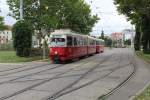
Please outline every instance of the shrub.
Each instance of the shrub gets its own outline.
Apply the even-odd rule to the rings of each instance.
[[[33,31],[31,25],[30,25],[26,22],[28,21],[23,20],[19,21],[14,25],[12,30],[13,36],[13,44],[16,51],[17,56],[25,57],[30,56],[30,52],[32,43],[32,35]]]

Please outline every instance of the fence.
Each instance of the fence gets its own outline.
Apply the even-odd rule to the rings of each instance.
[[[14,50],[13,45],[12,43],[7,43],[5,44],[0,44],[0,51],[13,51]]]

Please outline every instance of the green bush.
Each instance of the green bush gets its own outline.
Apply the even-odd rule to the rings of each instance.
[[[33,30],[31,26],[32,25],[28,25],[30,24],[26,22],[28,21],[22,20],[20,21],[19,21],[14,25],[12,30],[13,36],[13,41],[14,47],[16,51],[17,56],[25,57],[30,56],[30,52],[32,43],[32,36]]]

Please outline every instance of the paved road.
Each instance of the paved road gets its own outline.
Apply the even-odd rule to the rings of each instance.
[[[133,62],[133,54],[131,50],[129,49],[113,49],[111,50],[106,50],[105,53],[92,56],[88,58],[68,64],[50,64],[46,62],[36,62],[20,64],[0,64],[0,100],[97,100],[99,96],[104,95],[112,90],[129,77],[132,73],[134,69]]]

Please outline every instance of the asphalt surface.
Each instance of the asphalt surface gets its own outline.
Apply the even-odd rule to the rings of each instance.
[[[133,53],[131,49],[114,49],[110,50],[106,50],[104,53],[95,55],[84,59],[67,64],[50,64],[47,62],[33,62],[21,64],[0,64],[0,100],[96,100],[101,96],[106,94],[111,91],[119,85],[130,76],[133,72],[135,67],[134,60],[135,59]],[[148,81],[147,78],[142,78],[146,80],[147,80],[144,85],[142,83],[140,90]],[[109,100],[120,100],[122,99],[117,99],[114,98]],[[116,96],[115,94],[115,97],[119,97],[120,93]],[[146,75],[142,77],[148,77],[146,73]],[[140,89],[135,89],[135,90],[139,90]],[[119,92],[122,93],[124,92]],[[126,100],[128,99],[123,99]]]

